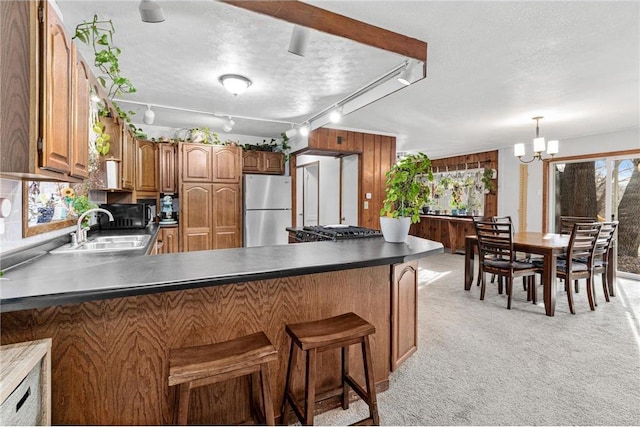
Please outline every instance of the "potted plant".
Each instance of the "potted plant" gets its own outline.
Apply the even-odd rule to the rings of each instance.
[[[386,194],[380,214],[381,227],[385,240],[389,242],[404,242],[408,234],[410,225],[419,221],[422,206],[429,201],[430,191],[429,182],[433,181],[433,176],[431,168],[431,162],[427,155],[423,153],[409,154],[393,165],[386,175]]]
[[[492,179],[494,179],[494,174],[495,170],[490,168],[485,168],[483,173],[482,180],[482,181],[484,185],[484,190],[485,194],[492,193],[494,189]]]

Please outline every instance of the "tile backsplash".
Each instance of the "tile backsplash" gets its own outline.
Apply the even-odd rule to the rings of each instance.
[[[70,227],[26,238],[22,238],[22,182],[3,178],[0,178],[0,198],[8,199],[12,205],[11,212],[8,217],[0,220],[4,220],[4,233],[0,235],[0,254],[30,246],[37,243],[49,240],[56,237],[72,232],[74,227]]]

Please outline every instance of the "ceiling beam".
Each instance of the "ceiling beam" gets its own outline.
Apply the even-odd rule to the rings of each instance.
[[[342,37],[374,47],[389,51],[424,62],[423,70],[426,70],[427,50],[427,43],[416,39],[325,10],[309,4],[298,1],[266,1],[244,0],[221,0],[225,3],[241,8],[270,16],[298,25],[311,28],[326,33]]]

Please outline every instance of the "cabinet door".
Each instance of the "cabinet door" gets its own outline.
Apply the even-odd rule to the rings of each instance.
[[[208,147],[212,149],[212,160],[213,164],[212,177],[211,181],[218,183],[239,183],[242,175],[242,149],[238,147],[224,146],[215,146],[213,147]]]
[[[208,250],[212,248],[212,184],[190,183],[186,183],[181,186],[180,202],[181,206],[180,211],[180,230],[182,241],[182,251],[186,252],[191,251]]]
[[[158,183],[159,179],[159,174],[158,170],[159,166],[159,162],[158,147],[156,143],[149,141],[136,140],[136,175],[135,186],[137,191],[156,192],[160,191]]]
[[[160,192],[165,193],[177,193],[176,176],[176,145],[172,144],[159,144],[160,158]]]
[[[90,73],[88,65],[84,62],[79,54],[75,45],[73,45],[72,53],[74,66],[73,70],[72,87],[72,127],[71,131],[72,135],[71,142],[71,175],[80,178],[87,178],[89,174],[88,171],[89,149],[89,127],[90,87]]]
[[[189,144],[181,144],[182,180],[190,182],[211,182],[213,178],[212,151],[213,146],[191,143]]]
[[[243,173],[260,173],[262,169],[262,164],[261,159],[262,161],[261,153],[257,151],[245,150],[247,151],[243,151]]]
[[[411,355],[417,350],[417,289],[418,261],[412,261],[407,263],[392,265],[392,285],[391,300],[392,334],[391,341],[392,345],[391,364],[392,372]]]
[[[123,126],[122,133],[122,189],[134,190],[135,170],[135,139],[129,129]]]
[[[43,67],[42,92],[42,107],[41,116],[42,144],[40,160],[40,168],[65,173],[70,172],[71,157],[70,148],[71,95],[72,53],[71,42],[65,31],[64,27],[53,8],[47,2],[43,2],[45,20],[44,24],[43,59]]]
[[[178,231],[178,227],[173,227],[169,228],[162,228],[163,234],[163,253],[175,253],[179,252]]]
[[[263,152],[262,155],[263,159],[262,164],[263,165],[262,170],[264,173],[271,174],[284,174],[284,154],[277,152]]]
[[[213,184],[213,249],[222,249],[227,248],[242,247],[242,200],[240,186],[236,184],[232,185],[224,184]]]

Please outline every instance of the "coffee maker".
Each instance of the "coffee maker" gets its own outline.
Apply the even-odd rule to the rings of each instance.
[[[177,222],[174,216],[173,207],[173,199],[171,195],[165,195],[161,200],[160,224],[176,224]]]

